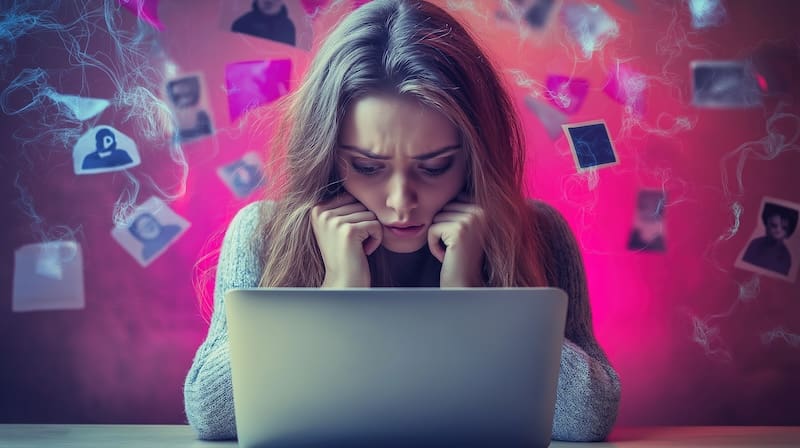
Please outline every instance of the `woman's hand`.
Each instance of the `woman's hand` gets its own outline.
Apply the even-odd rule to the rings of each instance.
[[[438,214],[434,216],[432,223],[428,231],[428,243],[431,253],[443,264],[440,276],[440,287],[483,287],[482,268],[485,255],[484,250],[484,244],[487,225],[483,209],[470,201],[467,193],[461,193],[452,201],[444,206]],[[441,246],[442,241],[445,247]]]
[[[329,200],[314,206],[310,211],[312,227],[322,256],[326,271],[325,278],[322,287],[339,287],[343,288],[360,287],[370,288],[371,280],[367,256],[373,253],[382,243],[383,229],[375,214],[346,191]]]

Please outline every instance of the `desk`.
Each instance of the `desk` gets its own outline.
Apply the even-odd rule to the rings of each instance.
[[[70,448],[74,447],[99,448],[116,447],[120,448],[187,447],[232,447],[237,445],[235,441],[207,442],[196,440],[194,432],[188,426],[178,425],[38,425],[0,424],[0,448],[45,448],[49,447]],[[618,428],[613,431],[608,442],[595,444],[556,442],[551,443],[551,448],[565,448],[570,447],[593,448],[616,447],[622,448],[655,447],[776,447],[795,448],[800,447],[800,427],[651,427],[647,428]]]

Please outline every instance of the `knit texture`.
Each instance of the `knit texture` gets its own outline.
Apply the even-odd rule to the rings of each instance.
[[[539,201],[530,202],[543,221],[541,230],[548,234],[549,247],[547,254],[556,266],[547,277],[551,285],[565,289],[570,299],[566,336],[562,349],[552,436],[553,440],[576,441],[598,441],[606,438],[616,419],[620,396],[620,384],[618,376],[592,334],[587,290],[583,264],[575,239],[565,220],[554,208]],[[257,286],[261,275],[262,263],[258,261],[259,248],[253,237],[258,225],[260,205],[257,201],[242,208],[232,220],[224,237],[218,264],[214,294],[214,308],[207,337],[198,349],[184,384],[185,409],[188,420],[200,439],[214,440],[236,438],[227,326],[224,308],[224,293],[231,289]]]

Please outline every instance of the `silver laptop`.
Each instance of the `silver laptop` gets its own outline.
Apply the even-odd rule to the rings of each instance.
[[[567,307],[567,294],[558,288],[368,288],[344,289],[290,288],[231,289],[225,298],[229,334],[234,406],[240,447],[336,447],[340,446],[405,447],[434,446],[547,447],[550,442]]]

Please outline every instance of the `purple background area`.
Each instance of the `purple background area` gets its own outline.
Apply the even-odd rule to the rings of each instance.
[[[712,110],[692,108],[689,63],[695,59],[734,59],[746,57],[763,43],[785,39],[798,55],[800,4],[792,0],[761,2],[726,2],[730,18],[719,28],[694,31],[685,2],[674,2],[674,11],[641,0],[636,14],[611,1],[598,2],[619,23],[620,35],[588,60],[574,60],[582,49],[568,38],[563,25],[555,22],[534,41],[521,42],[517,29],[494,25],[492,2],[480,2],[478,15],[464,9],[452,12],[472,28],[503,73],[524,123],[528,147],[527,181],[538,197],[554,205],[569,220],[584,253],[597,336],[620,374],[623,387],[618,425],[800,424],[800,349],[797,338],[762,343],[762,334],[781,326],[788,334],[800,334],[800,285],[761,276],[757,297],[739,302],[740,287],[755,275],[732,266],[749,239],[764,195],[799,202],[800,151],[770,154],[756,144],[743,166],[741,194],[736,182],[737,147],[767,138],[766,122],[776,110],[779,98],[768,99],[762,109]],[[72,174],[71,141],[61,145],[48,133],[59,126],[86,130],[90,123],[110,124],[138,141],[143,163],[130,172],[141,180],[148,176],[169,193],[179,193],[181,169],[170,156],[169,138],[144,137],[138,121],[126,119],[130,106],[116,101],[94,121],[73,125],[41,122],[39,108],[14,116],[0,114],[0,196],[4,203],[0,248],[0,423],[183,423],[182,385],[193,355],[208,330],[197,290],[209,294],[210,283],[195,286],[199,273],[213,266],[221,235],[235,211],[258,196],[238,200],[219,178],[215,170],[253,149],[266,158],[266,141],[272,132],[267,111],[251,113],[234,123],[229,120],[225,84],[225,65],[239,61],[291,59],[290,87],[296,88],[314,53],[220,29],[216,1],[161,1],[158,15],[165,27],[157,39],[181,72],[203,72],[216,135],[182,146],[189,168],[186,190],[169,205],[193,226],[145,270],[111,238],[113,207],[130,183],[122,172],[80,177]],[[17,183],[25,188],[47,231],[61,224],[75,229],[84,254],[86,306],[85,310],[11,313],[13,251],[21,245],[41,241],[34,220],[22,213]],[[586,78],[591,85],[585,102],[569,122],[606,120],[621,163],[598,171],[594,180],[578,173],[564,136],[553,142],[523,102],[535,90],[543,94],[547,76],[554,73]],[[16,56],[0,72],[0,91],[24,68],[40,67],[49,73],[49,83],[61,93],[115,99],[119,88],[106,73],[92,66],[74,67],[58,34],[33,30],[16,41]],[[665,254],[627,252],[626,248],[640,188],[663,188],[667,191]],[[622,106],[601,91],[617,59],[630,62],[637,71],[669,82],[650,82],[641,127],[631,126]],[[119,79],[144,66],[127,66],[118,59],[100,16],[92,16],[98,26],[84,50],[110,63]],[[346,2],[314,22],[315,40],[325,35],[338,17],[352,7]],[[798,115],[798,82],[789,83],[784,113]],[[783,119],[770,143],[792,138],[798,123]],[[688,117],[694,128],[671,135],[649,129],[670,129],[676,117]],[[735,220],[729,206],[735,199],[744,207],[738,234],[726,237]],[[137,19],[123,9],[118,12],[120,29],[136,33]],[[73,2],[64,2],[57,16],[64,23],[77,17]],[[713,332],[709,340],[698,339],[693,322],[706,321]],[[137,204],[157,192],[151,183],[143,183]],[[521,70],[533,83],[527,85],[510,70]],[[152,77],[163,75],[164,66],[153,62]]]

